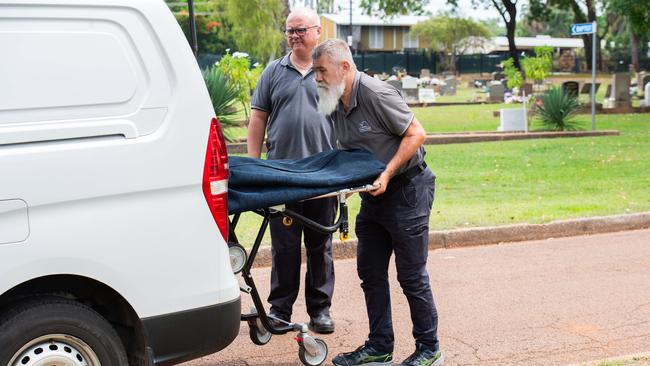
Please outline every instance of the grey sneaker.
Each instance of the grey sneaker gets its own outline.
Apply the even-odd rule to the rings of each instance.
[[[355,366],[359,365],[372,366],[385,366],[392,365],[393,356],[392,352],[388,353],[380,352],[369,346],[363,345],[352,352],[344,353],[338,355],[332,359],[333,364],[337,366]]]
[[[441,350],[435,351],[431,350],[423,344],[416,344],[416,348],[415,352],[406,359],[400,364],[397,366],[441,366],[444,362],[444,355]]]

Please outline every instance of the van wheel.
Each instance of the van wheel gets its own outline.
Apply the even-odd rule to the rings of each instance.
[[[48,297],[29,301],[12,308],[0,318],[0,365],[17,366],[48,365],[77,366],[117,366],[128,365],[127,357],[120,339],[115,331],[104,318],[88,306],[64,298]]]

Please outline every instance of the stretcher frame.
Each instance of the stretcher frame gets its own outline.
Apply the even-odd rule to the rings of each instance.
[[[339,190],[309,198],[303,201],[332,197],[336,197],[339,210],[338,219],[331,225],[322,225],[287,208],[285,204],[264,208],[249,210],[263,217],[262,222],[241,272],[244,283],[240,283],[241,291],[250,295],[254,305],[249,313],[241,313],[241,320],[248,323],[250,330],[250,338],[256,345],[263,345],[269,342],[272,335],[281,335],[293,331],[299,332],[295,338],[299,346],[299,357],[303,364],[310,366],[316,366],[322,364],[327,356],[327,346],[325,342],[309,335],[307,324],[286,322],[281,319],[272,318],[282,325],[276,327],[271,322],[272,317],[267,313],[254,281],[251,271],[256,257],[271,218],[281,216],[285,225],[290,226],[295,221],[311,229],[322,233],[329,234],[339,231],[341,240],[348,240],[349,232],[347,198],[352,194],[372,191],[380,186],[367,185]],[[238,246],[244,250],[237,237],[235,230],[239,221],[241,213],[235,213],[229,221],[229,246]]]

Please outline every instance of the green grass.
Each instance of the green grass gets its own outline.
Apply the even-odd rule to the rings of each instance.
[[[496,131],[499,124],[499,118],[493,116],[493,112],[503,108],[521,108],[521,104],[485,104],[483,105],[440,106],[411,108],[415,115],[428,133],[466,132],[471,131]]]
[[[519,223],[542,223],[554,220],[589,216],[617,214],[650,210],[650,174],[646,173],[650,171],[650,116],[644,115],[602,116],[597,122],[601,129],[621,129],[622,136],[584,138],[528,140],[433,146],[427,146],[427,162],[438,176],[437,189],[438,193],[431,219],[431,228],[439,229]],[[579,117],[586,123],[587,117]]]

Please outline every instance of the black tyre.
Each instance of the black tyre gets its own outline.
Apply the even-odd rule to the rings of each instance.
[[[120,366],[129,365],[122,342],[113,328],[104,318],[88,306],[67,299],[55,297],[48,297],[28,301],[9,309],[5,314],[0,314],[0,365],[15,366],[24,366],[48,364],[53,361],[55,365],[73,366]]]
[[[317,366],[322,364],[326,360],[328,353],[328,348],[326,343],[322,340],[318,338],[313,338],[317,345],[318,351],[314,354],[309,354],[303,345],[301,344],[299,348],[299,358],[302,363],[307,366]]]
[[[272,339],[272,334],[262,326],[257,324],[257,322],[255,323],[249,324],[249,333],[251,341],[255,344],[261,346],[266,344]]]

